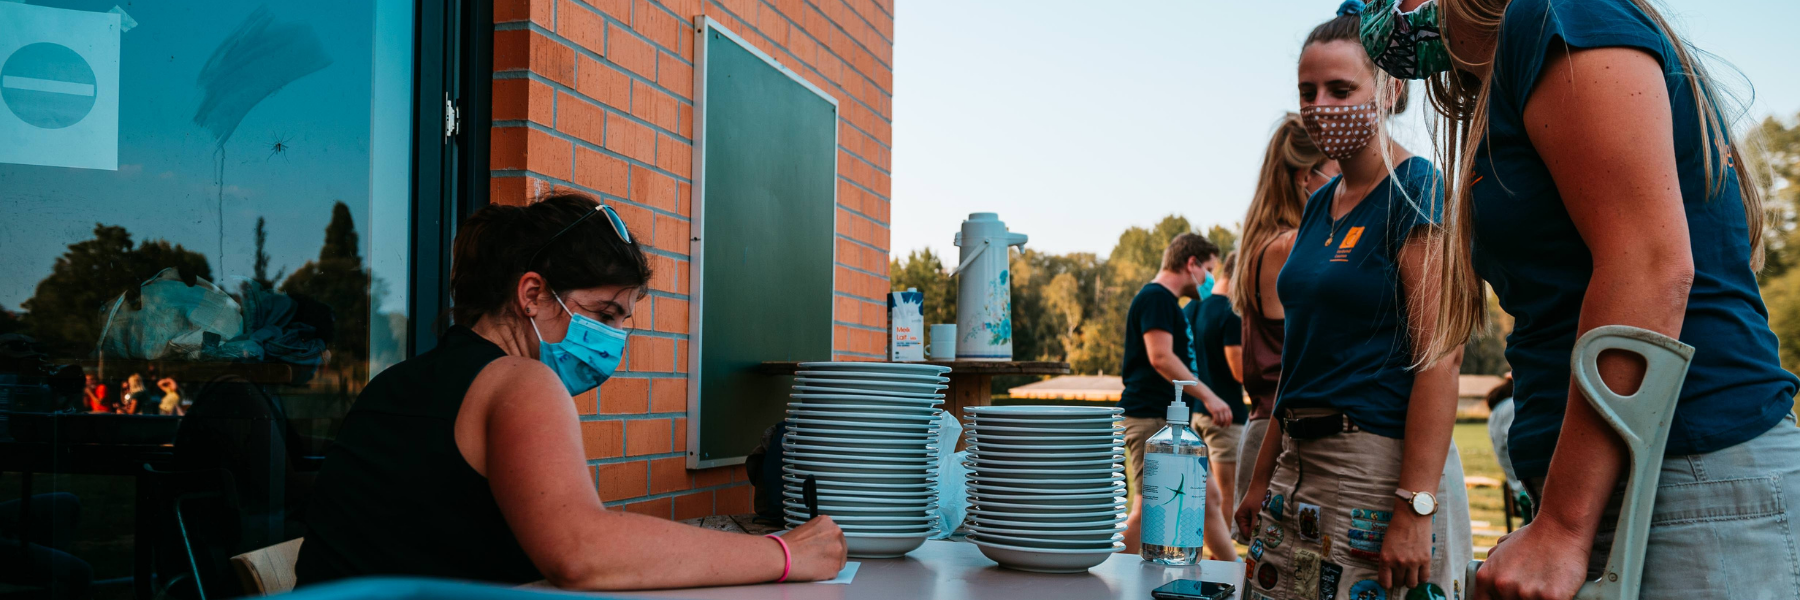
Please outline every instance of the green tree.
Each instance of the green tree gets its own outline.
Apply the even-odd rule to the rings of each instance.
[[[905,262],[895,259],[890,261],[890,272],[891,291],[903,291],[913,287],[924,294],[923,316],[927,329],[934,324],[956,323],[957,288],[953,279],[938,257],[929,248],[910,252]]]
[[[1800,114],[1791,123],[1771,116],[1766,118],[1746,135],[1747,165],[1764,194],[1766,266],[1759,274],[1763,299],[1768,309],[1770,325],[1780,343],[1780,357],[1783,367],[1790,371],[1800,372],[1800,269],[1793,268],[1800,263],[1800,229],[1796,229],[1796,221],[1800,216]]]
[[[1215,224],[1207,229],[1205,236],[1219,248],[1221,258],[1235,250],[1238,239],[1238,232],[1242,224],[1235,224],[1231,229]]]
[[[22,320],[25,328],[52,357],[86,357],[91,355],[100,336],[104,308],[123,293],[129,302],[138,302],[138,286],[165,268],[175,268],[190,285],[196,279],[211,279],[209,264],[203,255],[163,240],[144,241],[134,246],[131,234],[123,227],[96,223],[93,238],[72,244],[53,266],[50,274],[37,284],[33,297],[21,305],[25,312]]]
[[[1069,359],[1073,372],[1117,374],[1122,363],[1125,319],[1131,301],[1139,290],[1154,277],[1160,269],[1163,253],[1169,241],[1177,234],[1194,231],[1186,218],[1170,214],[1151,228],[1131,227],[1122,233],[1097,279],[1094,310],[1091,317],[1092,327],[1084,327],[1081,332],[1079,350],[1070,354]]]
[[[334,204],[318,259],[305,263],[282,283],[279,291],[292,296],[310,298],[331,308],[334,320],[331,363],[353,377],[367,366],[371,280],[359,252],[359,239],[348,206],[341,202]]]

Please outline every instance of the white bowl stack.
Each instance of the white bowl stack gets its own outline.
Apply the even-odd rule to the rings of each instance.
[[[788,431],[784,444],[784,512],[790,528],[804,523],[808,517],[801,490],[806,476],[816,477],[819,514],[829,515],[844,532],[850,556],[861,558],[893,558],[917,548],[935,532],[939,420],[948,367],[921,364],[862,362],[801,362],[787,411]]]
[[[1027,571],[1057,573],[1082,572],[1105,561],[1113,553],[1121,550],[1127,508],[1124,472],[1122,410],[1114,407],[1055,406],[982,406],[967,408],[969,515],[965,523],[969,539],[988,557],[1004,567]]]

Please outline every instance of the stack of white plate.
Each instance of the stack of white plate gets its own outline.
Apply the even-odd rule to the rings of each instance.
[[[844,532],[850,556],[862,558],[898,557],[918,547],[935,532],[938,419],[949,368],[923,364],[859,362],[801,362],[787,411],[788,433],[784,443],[784,510],[789,526],[798,526],[809,518],[801,489],[806,476],[816,477],[819,514],[829,515]]]
[[[988,557],[1004,567],[1035,572],[1065,573],[1085,571],[1122,549],[1126,504],[1121,408],[1108,407],[1052,406],[985,406],[967,408],[969,516],[965,523],[969,538]]]

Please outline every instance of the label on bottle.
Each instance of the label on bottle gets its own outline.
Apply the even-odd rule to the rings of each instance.
[[[1141,487],[1142,501],[1142,543],[1173,547],[1199,547],[1203,545],[1208,461],[1207,456],[1163,453],[1147,453],[1145,457],[1144,480]]]

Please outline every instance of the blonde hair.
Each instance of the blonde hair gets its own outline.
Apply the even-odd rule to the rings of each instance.
[[[1471,334],[1487,324],[1487,309],[1484,284],[1474,271],[1471,258],[1472,223],[1471,170],[1478,147],[1489,125],[1488,109],[1493,77],[1484,79],[1456,68],[1425,80],[1427,95],[1441,118],[1430,122],[1439,161],[1448,182],[1443,218],[1444,235],[1437,236],[1437,264],[1444,287],[1430,341],[1418,356],[1423,364],[1431,364],[1460,350]],[[1749,177],[1743,162],[1728,142],[1728,129],[1713,93],[1713,80],[1694,55],[1699,51],[1687,46],[1649,0],[1629,0],[1651,19],[1658,30],[1668,38],[1693,95],[1701,126],[1699,142],[1706,153],[1705,174],[1709,194],[1722,193],[1726,178],[1714,173],[1714,157],[1734,163],[1740,180],[1740,192],[1750,237],[1752,270],[1760,270],[1764,260],[1762,195]],[[1497,39],[1509,0],[1440,0],[1446,41],[1458,35],[1468,35]],[[1464,64],[1485,64],[1492,68],[1493,59],[1480,63],[1455,56],[1454,45],[1447,43],[1453,58]],[[1452,29],[1451,22],[1467,29]]]
[[[1304,187],[1295,181],[1296,173],[1312,170],[1328,159],[1310,138],[1299,115],[1290,111],[1278,122],[1266,148],[1253,198],[1244,220],[1235,260],[1255,260],[1271,240],[1283,232],[1298,228],[1307,197]],[[1258,282],[1251,281],[1247,284],[1233,283],[1229,295],[1234,311],[1241,315],[1261,308],[1252,304]],[[1241,275],[1249,272],[1240,268],[1234,272]]]

